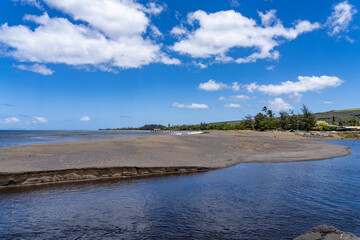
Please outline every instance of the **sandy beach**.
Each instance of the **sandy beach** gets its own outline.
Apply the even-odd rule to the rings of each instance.
[[[325,143],[314,139],[298,136],[292,133],[273,132],[229,131],[216,131],[197,135],[167,135],[128,139],[60,143],[7,147],[1,147],[0,152],[0,186],[28,185],[70,181],[91,180],[102,178],[120,178],[207,171],[207,170],[223,168],[242,163],[272,163],[317,160],[345,156],[350,154],[348,147]],[[320,140],[337,140],[332,137]]]

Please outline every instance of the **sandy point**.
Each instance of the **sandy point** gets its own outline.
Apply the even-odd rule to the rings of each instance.
[[[309,139],[291,133],[273,132],[231,131],[213,131],[204,134],[188,135],[166,135],[127,139],[60,143],[5,147],[0,148],[0,186],[27,185],[69,181],[78,181],[101,178],[120,178],[203,171],[227,167],[242,163],[271,163],[327,159],[349,155],[349,149],[346,147]]]

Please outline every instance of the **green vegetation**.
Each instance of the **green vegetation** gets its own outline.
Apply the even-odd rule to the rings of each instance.
[[[280,117],[275,117],[274,113],[266,107],[263,108],[262,113],[258,113],[254,118],[254,129],[260,131],[279,129],[284,130],[306,130],[308,131],[315,127],[316,119],[314,115],[309,110],[304,104],[303,106],[301,115],[295,115],[293,111],[288,112],[282,111],[279,113]]]
[[[346,138],[359,138],[360,136],[359,134],[348,133],[346,134],[339,134],[341,137]]]
[[[119,130],[160,130],[183,131],[194,131],[217,130],[255,130],[259,131],[276,130],[276,129],[283,130],[310,130],[314,128],[316,124],[316,119],[315,115],[311,113],[307,107],[303,104],[302,114],[295,115],[293,111],[287,112],[283,111],[279,113],[279,116],[275,116],[272,110],[268,109],[267,106],[263,107],[262,112],[258,113],[255,117],[248,115],[243,120],[235,122],[207,123],[202,123],[194,125],[176,125],[170,126],[170,124],[167,126],[157,124],[153,124],[145,125],[139,128],[128,128],[116,129]]]
[[[331,126],[325,121],[316,121],[316,125],[317,129],[324,131],[333,131],[337,130],[338,127],[334,125],[335,126]]]
[[[309,131],[310,130],[315,126],[316,122],[316,116],[310,112],[310,110],[304,105],[303,104],[302,113],[303,113],[301,117],[300,115],[299,128],[300,129]]]
[[[354,118],[352,119],[351,119],[347,121],[343,124],[340,125],[353,126],[360,126],[360,121]]]
[[[166,127],[162,125],[154,124],[148,124],[150,125],[145,125],[139,128],[138,130],[153,130],[155,129],[166,130]]]
[[[315,114],[316,118],[318,121],[322,120],[327,122],[338,123],[339,125],[354,126],[360,126],[358,125],[350,125],[356,120],[357,120],[357,124],[359,124],[360,116],[360,108],[355,108],[357,109],[336,110],[326,112],[318,113]]]
[[[158,124],[151,124],[145,125],[139,128],[118,128],[114,130],[158,130],[181,131],[195,131],[218,130],[255,130],[259,131],[278,130],[303,130],[308,131],[312,130],[325,131],[334,131],[339,129],[339,126],[360,126],[360,109],[355,109],[335,111],[314,114],[304,105],[303,105],[301,114],[296,114],[292,111],[287,112],[282,110],[277,117],[273,111],[264,106],[261,112],[260,112],[254,116],[248,115],[242,120],[236,121],[213,123],[203,123],[192,125],[170,125],[166,126]],[[343,138],[358,138],[360,134],[343,134]]]

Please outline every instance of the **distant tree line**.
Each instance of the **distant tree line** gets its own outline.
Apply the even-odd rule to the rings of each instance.
[[[343,121],[339,120],[339,122],[336,122],[335,120],[335,116],[333,116],[332,119],[331,123],[332,125],[345,126],[360,126],[360,124],[359,120],[353,117],[353,118],[346,121]],[[358,115],[355,115],[355,117],[358,117]]]
[[[339,122],[339,125],[342,126],[360,126],[360,123],[358,119],[352,118],[354,119],[351,119],[345,122]]]
[[[260,131],[280,129],[283,130],[306,130],[308,131],[314,128],[316,124],[316,118],[304,104],[301,110],[302,110],[302,114],[296,114],[291,110],[288,112],[284,111],[280,111],[278,116],[276,117],[272,110],[268,109],[267,107],[263,107],[262,112],[259,112],[252,120],[252,116],[247,116],[243,122],[246,123],[247,129],[252,129]]]
[[[139,128],[123,128],[123,130],[152,130],[157,129],[161,130],[184,131],[194,131],[217,130],[253,130],[262,131],[279,129],[280,130],[309,130],[313,129],[316,125],[316,118],[304,104],[301,110],[303,114],[296,114],[292,111],[287,112],[282,110],[277,117],[274,112],[266,107],[267,106],[263,107],[262,111],[255,115],[254,117],[250,115],[246,116],[243,120],[235,123],[203,123],[192,125],[170,125],[166,126],[157,124],[153,124],[145,125]]]

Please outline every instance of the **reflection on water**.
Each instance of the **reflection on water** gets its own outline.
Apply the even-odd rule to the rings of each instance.
[[[291,239],[316,225],[323,224],[334,225],[340,229],[360,235],[360,141],[345,141],[336,143],[352,147],[353,155],[341,158],[319,161],[272,164],[244,164],[225,169],[199,174],[120,181],[109,181],[97,183],[74,184],[35,188],[31,190],[17,190],[11,193],[0,193],[0,239],[26,238],[47,239],[61,238],[76,239],[80,238],[89,239],[216,239]]]

